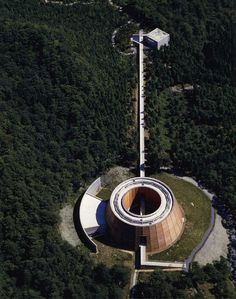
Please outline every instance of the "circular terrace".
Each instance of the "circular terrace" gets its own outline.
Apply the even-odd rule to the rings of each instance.
[[[173,204],[174,197],[170,189],[163,183],[155,179],[146,177],[137,177],[125,181],[116,187],[111,196],[110,203],[111,208],[114,214],[122,221],[128,224],[135,226],[143,226],[150,225],[158,223],[168,216],[172,208]]]

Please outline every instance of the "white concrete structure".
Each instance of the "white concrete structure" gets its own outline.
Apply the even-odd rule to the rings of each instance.
[[[143,69],[143,30],[140,30],[139,33],[139,121],[140,141],[140,177],[145,177],[145,152],[144,133],[144,126],[145,128],[144,119],[144,88]]]
[[[101,177],[100,177],[96,179],[89,187],[86,192],[87,193],[91,195],[95,195],[94,196],[102,189]]]
[[[101,189],[102,188],[101,183],[101,178],[99,177],[91,184],[85,193],[81,201],[79,214],[80,220],[80,222],[83,229],[88,236],[91,237],[95,235],[102,234],[104,233],[106,229],[106,225],[105,212],[107,203],[101,200],[100,198],[96,197],[96,195]]]
[[[174,268],[181,271],[184,270],[186,270],[186,263],[184,262],[177,262],[159,261],[149,261],[145,258],[147,257],[146,251],[146,247],[145,245],[141,245],[139,246],[140,250],[140,266],[143,267],[151,267],[151,268],[155,267],[170,268]]]
[[[172,209],[174,197],[170,189],[163,183],[155,179],[148,177],[143,178],[139,177],[135,177],[127,180],[118,185],[114,190],[111,196],[110,203],[111,210],[115,214],[117,218],[126,223],[133,226],[141,226],[157,224],[167,217]],[[150,214],[144,215],[139,215],[129,212],[124,206],[124,196],[131,190],[139,187],[144,188],[148,188],[154,190],[160,197],[161,203],[157,210]]]
[[[80,221],[82,226],[88,235],[91,236],[98,235],[104,233],[106,226],[105,213],[106,207],[106,203],[95,196],[85,193],[85,194],[81,203],[80,210]]]
[[[144,42],[147,46],[155,49],[156,48],[159,50],[161,47],[162,46],[166,45],[167,46],[169,45],[170,37],[171,36],[167,33],[158,28],[155,29],[147,34],[144,35]]]
[[[139,122],[140,144],[140,177],[145,177],[145,143],[144,134],[145,130],[144,113],[144,102],[145,98],[144,89],[144,67],[143,63],[144,63],[143,55],[144,45],[148,46],[148,47],[160,49],[161,46],[170,44],[169,43],[170,38],[169,34],[157,28],[147,34],[144,34],[142,29],[140,30],[138,35],[136,34],[130,39],[138,45],[139,49]]]

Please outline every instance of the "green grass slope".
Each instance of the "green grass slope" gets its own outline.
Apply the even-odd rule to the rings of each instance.
[[[174,193],[175,197],[182,207],[185,215],[186,220],[185,227],[184,231],[180,239],[176,244],[166,251],[158,254],[151,255],[149,258],[151,259],[177,261],[183,261],[190,255],[192,251],[201,240],[204,234],[208,228],[210,223],[211,215],[211,204],[210,200],[201,190],[190,183],[176,177],[164,173],[154,176],[159,179],[168,185]]]

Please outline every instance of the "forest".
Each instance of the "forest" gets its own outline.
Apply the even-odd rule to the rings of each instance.
[[[87,249],[82,246],[77,250],[62,240],[57,230],[59,220],[58,211],[68,199],[78,196],[81,187],[114,164],[129,165],[136,163],[137,139],[133,116],[132,90],[135,86],[135,62],[130,58],[119,55],[110,43],[113,30],[128,22],[128,16],[115,11],[106,0],[94,1],[93,5],[78,4],[70,6],[47,4],[40,0],[0,0],[0,151],[0,261],[0,298],[124,298],[124,287],[129,281],[129,270],[122,267],[109,268],[95,264]],[[120,0],[113,2],[124,5],[124,10],[147,28],[160,27],[171,34],[171,44],[169,48],[149,53],[147,96],[148,101],[146,122],[150,132],[148,164],[154,172],[164,165],[194,174],[217,193],[232,209],[236,209],[235,144],[236,105],[232,34],[235,13],[229,0],[202,1],[172,0],[160,1]],[[194,88],[174,94],[169,87],[188,84]]]
[[[231,220],[232,235],[235,231],[236,219],[236,88],[236,1],[224,0],[202,1],[168,0],[164,1],[126,0],[117,0],[116,3],[123,6],[123,10],[139,22],[146,32],[158,27],[170,34],[170,45],[159,50],[147,51],[146,68],[146,126],[150,136],[146,142],[147,150],[147,164],[149,173],[154,173],[164,167],[170,171],[182,175],[188,175],[194,177],[202,185],[216,194],[214,201],[219,213],[230,213],[235,218]],[[229,246],[229,257],[231,261],[233,278],[236,278],[235,259],[235,243],[231,242]],[[147,297],[155,298],[154,293],[152,295],[145,293],[146,288],[154,292],[155,286],[145,284],[140,287]],[[235,298],[231,295],[220,295],[213,292],[216,298]]]
[[[231,210],[236,217],[236,174],[234,170],[236,166],[236,90],[235,86],[236,70],[235,56],[236,50],[236,9],[234,1],[227,0],[201,1],[169,0],[165,1],[123,0],[115,1],[124,6],[124,10],[141,23],[146,30],[158,27],[168,32],[171,38],[170,46],[163,48],[159,51],[149,51],[147,62],[147,105],[146,121],[150,136],[148,143],[148,162],[152,172],[163,166],[169,167],[175,171],[188,173],[194,176],[217,195]]]
[[[69,7],[58,5],[46,5],[41,1],[8,1],[0,0],[1,17],[0,46],[0,188],[1,213],[0,248],[1,265],[0,270],[0,298],[100,298],[123,297],[123,288],[129,280],[128,269],[120,267],[109,269],[104,266],[95,264],[88,250],[82,247],[76,250],[62,240],[57,230],[59,219],[59,208],[70,198],[78,195],[80,188],[113,164],[127,162],[136,150],[135,133],[130,115],[133,107],[131,96],[134,80],[134,67],[130,60],[122,57],[113,49],[110,42],[112,31],[126,21],[105,2],[100,1],[97,5],[80,5]]]
[[[211,298],[224,299],[232,299],[236,297],[236,291],[231,281],[227,277],[229,273],[226,260],[222,259],[221,260],[200,268],[198,264],[194,263],[190,272],[189,273],[167,272],[157,270],[149,275],[146,275],[140,279],[137,285],[133,289],[133,297],[139,299],[143,298],[170,299],[185,299],[191,298],[196,299]]]

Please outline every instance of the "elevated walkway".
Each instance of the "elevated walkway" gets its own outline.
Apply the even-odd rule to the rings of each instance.
[[[140,177],[145,177],[145,152],[144,131],[145,127],[144,118],[144,101],[145,97],[144,92],[144,88],[143,67],[143,30],[140,30],[139,33],[139,122],[140,142]]]
[[[185,262],[181,262],[161,261],[149,261],[147,260],[146,247],[145,245],[139,245],[140,261],[140,267],[143,268],[150,268],[159,267],[169,269],[173,269],[181,271],[186,271],[187,267]]]

